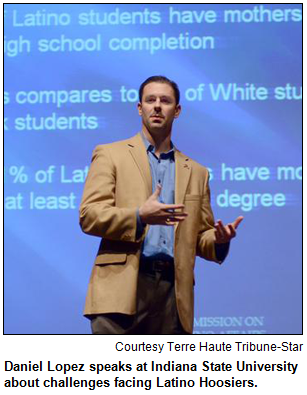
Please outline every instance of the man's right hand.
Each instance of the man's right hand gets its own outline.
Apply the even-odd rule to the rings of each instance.
[[[159,202],[158,198],[161,192],[162,187],[158,184],[155,191],[148,199],[139,209],[139,215],[141,220],[143,224],[158,225],[162,225],[173,226],[177,223],[183,221],[188,215],[187,213],[183,212],[184,206],[183,204],[164,204]]]

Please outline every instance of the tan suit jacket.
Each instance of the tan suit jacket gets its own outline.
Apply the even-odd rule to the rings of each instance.
[[[143,240],[148,230],[148,225],[140,239],[136,240],[137,210],[148,198],[152,193],[152,184],[150,167],[145,146],[140,133],[130,139],[109,144],[97,146],[94,152],[86,183],[80,208],[80,224],[84,232],[102,238],[90,279],[84,313],[87,317],[93,314],[114,312],[132,314],[136,313],[136,294],[140,253]],[[175,289],[178,312],[183,327],[187,332],[192,333],[194,312],[194,268],[196,255],[217,262],[214,244],[214,220],[210,204],[210,193],[208,185],[209,174],[207,169],[189,158],[176,149],[175,154],[175,204],[184,203],[188,217],[182,222],[175,226],[174,245],[175,277]]]

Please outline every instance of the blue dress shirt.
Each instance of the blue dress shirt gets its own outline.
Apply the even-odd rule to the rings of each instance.
[[[159,198],[158,197],[159,202],[166,204],[174,204],[175,196],[175,160],[173,144],[171,142],[171,150],[166,153],[161,153],[159,158],[155,153],[155,147],[149,143],[149,142],[142,133],[142,137],[146,148],[152,176],[152,194],[159,183],[162,187],[161,192]],[[158,225],[151,225],[145,238],[142,249],[142,255],[159,259],[173,258],[174,254],[174,226]],[[143,227],[138,213],[138,234],[142,229]]]

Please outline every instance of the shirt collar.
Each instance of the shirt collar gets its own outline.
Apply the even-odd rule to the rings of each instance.
[[[174,154],[175,148],[171,140],[171,148],[168,152],[164,153],[161,153],[160,157],[162,158],[160,159],[166,159],[170,158],[170,159],[174,160]],[[155,153],[155,149],[153,145],[149,142],[142,131],[141,130],[141,135],[146,148],[147,152],[152,152],[153,154]]]

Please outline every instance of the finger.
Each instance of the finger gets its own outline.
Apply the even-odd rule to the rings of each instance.
[[[164,223],[164,225],[169,226],[174,226],[178,223],[176,222],[168,221]]]
[[[156,189],[152,195],[153,198],[156,199],[158,198],[161,192],[162,188],[163,187],[159,184],[157,184]]]
[[[173,219],[185,219],[188,215],[188,213],[181,213],[179,214],[174,214],[168,217],[169,218],[172,220]]]
[[[163,223],[165,225],[170,226],[174,226],[178,221],[177,222],[172,219],[169,217],[165,219]]]
[[[187,215],[181,216],[182,215],[178,216],[171,216],[163,217],[164,219],[164,221],[171,222],[179,222],[184,220],[185,218],[186,220]]]
[[[244,218],[243,216],[239,216],[232,224],[235,229],[236,229],[243,220]]]
[[[223,236],[217,228],[215,230],[215,243],[219,244],[220,243],[224,243],[224,239],[225,240]]]
[[[215,231],[217,239],[223,239],[223,236],[220,225],[218,224],[220,223],[217,223],[213,226],[215,226]]]
[[[166,220],[164,224],[168,226],[173,226],[180,222],[181,222],[186,218],[172,218],[174,219],[170,219]]]
[[[188,216],[188,213],[186,212],[172,212],[161,210],[156,214],[156,215],[164,219],[171,218],[169,219],[179,217],[184,217],[184,218]]]
[[[171,221],[175,220],[173,221],[180,221],[185,219],[188,215],[188,213],[183,213],[179,215],[173,215],[168,217],[169,220]]]
[[[166,212],[174,212],[176,210],[181,213],[185,206],[182,204],[162,204],[161,202],[161,209]]]
[[[227,225],[228,227],[229,231],[229,235],[232,239],[233,238],[236,236],[236,231],[233,225],[234,224],[229,224]]]
[[[222,238],[226,238],[228,235],[227,231],[221,220],[218,220],[217,223],[217,228],[219,231],[222,237]]]

